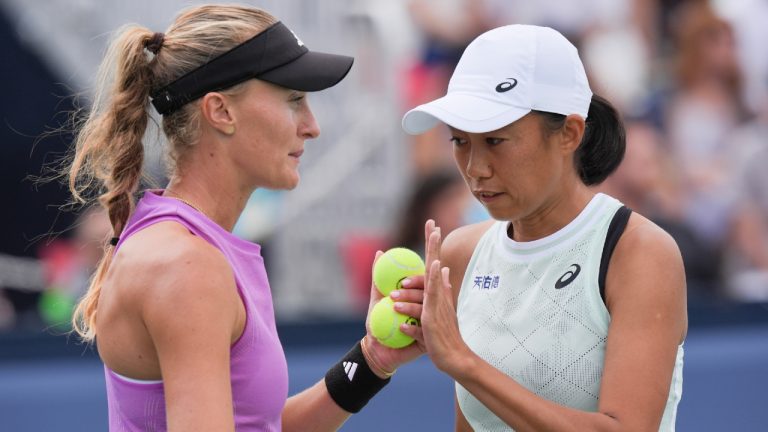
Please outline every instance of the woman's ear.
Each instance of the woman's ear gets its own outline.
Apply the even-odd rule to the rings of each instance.
[[[585,120],[579,115],[572,114],[567,116],[561,130],[561,148],[565,151],[572,153],[576,151],[580,144],[585,131]]]
[[[235,121],[232,110],[233,107],[230,99],[218,92],[209,92],[201,99],[201,107],[203,118],[212,128],[225,135],[229,136],[233,135],[236,129],[235,125]]]

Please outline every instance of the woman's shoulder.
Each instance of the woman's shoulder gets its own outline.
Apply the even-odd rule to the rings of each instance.
[[[611,260],[611,264],[608,270],[606,289],[606,299],[610,305],[615,293],[620,292],[624,296],[633,291],[627,288],[637,282],[641,287],[636,291],[640,295],[651,295],[656,298],[661,298],[667,295],[684,296],[685,286],[684,270],[681,252],[672,236],[649,219],[637,213],[632,213],[624,232],[619,239]]]
[[[216,265],[227,261],[220,250],[202,238],[192,233],[183,225],[174,221],[162,221],[147,227],[135,233],[121,244],[116,257],[122,255],[130,259],[131,264],[146,267],[162,268],[167,271],[172,270],[167,267],[176,264],[182,264],[191,259],[198,261],[203,261],[207,264]]]
[[[681,253],[673,237],[649,219],[637,213],[632,213],[624,232],[621,236],[611,259],[606,277],[605,294],[605,303],[612,318],[612,323],[621,323],[620,327],[641,323],[650,317],[660,322],[667,320],[666,324],[680,343],[684,339],[687,330],[686,287],[685,272]]]
[[[172,221],[167,221],[155,224],[137,232],[123,242],[115,256],[110,271],[114,283],[146,299],[144,291],[151,289],[155,299],[166,296],[170,298],[181,295],[200,294],[208,294],[219,287],[235,284],[231,267],[223,253],[205,240],[189,232],[184,226]]]
[[[482,237],[493,225],[496,221],[492,219],[485,221],[460,227],[448,234],[445,238],[441,247],[441,257],[446,261],[464,266],[468,263],[478,243]]]
[[[622,250],[626,253],[630,253],[645,254],[652,251],[654,252],[679,253],[679,250],[675,241],[669,233],[652,221],[641,214],[632,211],[623,234],[618,242]]]

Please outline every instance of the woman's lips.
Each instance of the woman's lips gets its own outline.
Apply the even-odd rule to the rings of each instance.
[[[499,192],[485,191],[474,191],[474,195],[482,202],[487,203],[493,201],[503,194]]]

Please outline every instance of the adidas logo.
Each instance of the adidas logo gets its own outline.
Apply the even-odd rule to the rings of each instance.
[[[343,362],[343,366],[348,377],[350,381],[352,381],[356,371],[358,364],[354,362],[350,362],[347,361]]]

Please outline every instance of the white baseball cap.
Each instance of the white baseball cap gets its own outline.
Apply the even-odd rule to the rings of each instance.
[[[406,113],[402,121],[403,129],[410,134],[420,134],[442,122],[460,130],[473,133],[483,133],[499,129],[514,122],[533,110],[569,115],[577,114],[586,119],[592,96],[584,68],[575,47],[557,31],[551,28],[527,25],[508,25],[491,30],[477,37],[465,50],[452,76],[445,96],[417,107]]]

